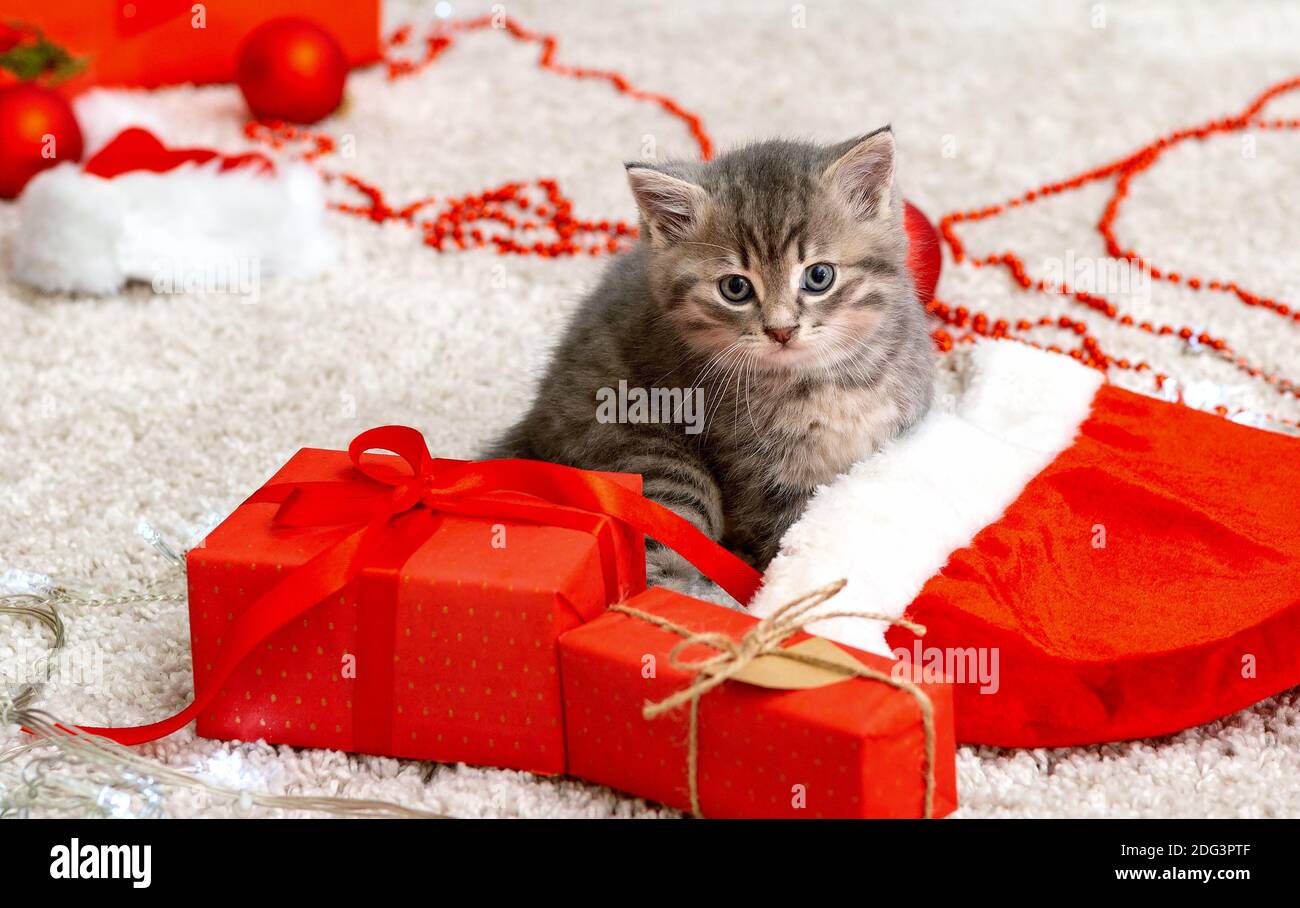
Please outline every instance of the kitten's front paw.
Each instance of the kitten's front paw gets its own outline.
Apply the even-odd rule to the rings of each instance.
[[[647,554],[647,585],[651,587],[659,586],[686,595],[735,609],[736,604],[721,588],[706,578],[690,564],[673,553],[665,553],[661,551]]]
[[[688,595],[697,595],[700,588],[710,584],[697,569],[677,553],[653,541],[648,541],[646,556],[647,570],[647,585],[664,587]]]
[[[676,569],[676,565],[659,565],[647,563],[647,587],[664,587],[678,592],[687,593],[696,582],[689,572]]]

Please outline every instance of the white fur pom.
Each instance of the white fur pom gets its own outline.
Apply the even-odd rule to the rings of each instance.
[[[125,234],[126,207],[121,203],[119,189],[108,181],[85,175],[76,164],[66,163],[39,174],[31,180],[19,199],[19,229],[14,235],[13,276],[19,281],[49,292],[77,291],[98,294],[113,293],[124,285],[129,278],[120,261],[119,246]]]

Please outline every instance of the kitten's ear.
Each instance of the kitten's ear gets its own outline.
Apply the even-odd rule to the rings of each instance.
[[[682,239],[698,221],[707,200],[707,193],[699,186],[641,163],[626,164],[630,186],[641,214],[652,234],[651,238],[674,242]]]
[[[891,207],[895,165],[895,143],[890,126],[886,126],[870,134],[834,147],[837,158],[825,171],[823,178],[846,202],[858,218],[864,220],[879,216],[889,211]]]

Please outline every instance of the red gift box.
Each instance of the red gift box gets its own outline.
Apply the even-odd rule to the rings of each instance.
[[[644,533],[680,552],[738,597],[747,601],[759,579],[752,569],[702,536],[685,520],[640,496],[640,478],[519,460],[470,463],[432,458],[414,429],[390,426],[363,432],[345,452],[305,448],[191,552],[187,562],[196,701],[180,713],[150,726],[82,729],[129,745],[163,737],[197,718],[200,735],[559,773],[565,769],[557,638],[645,586]],[[396,452],[398,457],[367,454],[375,448]]]
[[[957,807],[951,685],[945,683],[889,684],[894,662],[799,632],[777,639],[775,649],[811,654],[811,661],[849,666],[812,686],[794,675],[807,667],[783,656],[769,656],[760,670],[755,659],[740,676],[718,682],[715,674],[751,648],[745,635],[771,627],[747,615],[655,587],[560,638],[569,773],[681,809],[692,809],[691,776],[696,776],[698,813],[711,817],[815,818],[918,817],[926,815],[927,786],[931,793],[931,816],[943,816]],[[693,698],[683,692],[704,676],[717,684]],[[683,702],[647,719],[655,704],[671,707],[674,695]],[[927,711],[931,746],[927,756]]]
[[[330,32],[338,40],[350,67],[379,60],[380,6],[373,0],[350,0],[346,3],[323,3],[303,0],[233,0],[203,4],[201,16],[192,0],[6,0],[2,21],[12,20],[37,26],[51,40],[87,61],[87,69],[68,84],[73,92],[94,85],[122,85],[151,88],[167,84],[233,82],[238,46],[255,27],[279,17],[299,17],[311,20]]]
[[[618,593],[644,588],[644,557],[640,538],[610,518],[594,518],[593,532],[607,531],[615,552],[614,577],[604,577],[596,534],[555,526],[507,524],[491,518],[445,517],[436,532],[402,564],[378,562],[300,619],[274,633],[228,677],[217,700],[198,716],[197,733],[208,738],[247,739],[441,761],[458,761],[556,773],[564,771],[559,678],[556,670],[555,637],[602,612],[610,600],[604,580],[615,579]],[[336,529],[297,530],[275,526],[276,503],[253,500],[236,509],[188,558],[192,646],[197,693],[202,694],[234,621],[286,572],[296,570],[336,540]],[[352,466],[345,452],[303,449],[271,479],[272,484],[345,480]],[[610,475],[610,479],[639,492],[639,477]]]

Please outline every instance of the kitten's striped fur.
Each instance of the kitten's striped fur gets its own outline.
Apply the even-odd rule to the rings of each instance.
[[[638,247],[616,258],[568,325],[528,413],[496,446],[495,455],[533,458],[588,468],[641,473],[647,496],[673,509],[762,568],[817,486],[829,481],[922,416],[930,404],[933,366],[930,339],[906,264],[907,241],[894,179],[894,141],[888,128],[834,147],[776,140],[747,146],[708,163],[629,164],[628,175],[642,215]],[[642,388],[702,387],[707,421],[700,434],[689,434],[683,425],[601,423],[596,418],[596,394],[622,380]],[[687,576],[684,562],[651,542],[649,552],[652,581],[669,582]],[[814,262],[835,265],[835,283],[823,294],[810,293],[800,280]],[[751,282],[755,296],[742,305],[727,302],[718,285],[726,275],[741,275]],[[779,340],[790,327],[797,330],[787,345]]]

